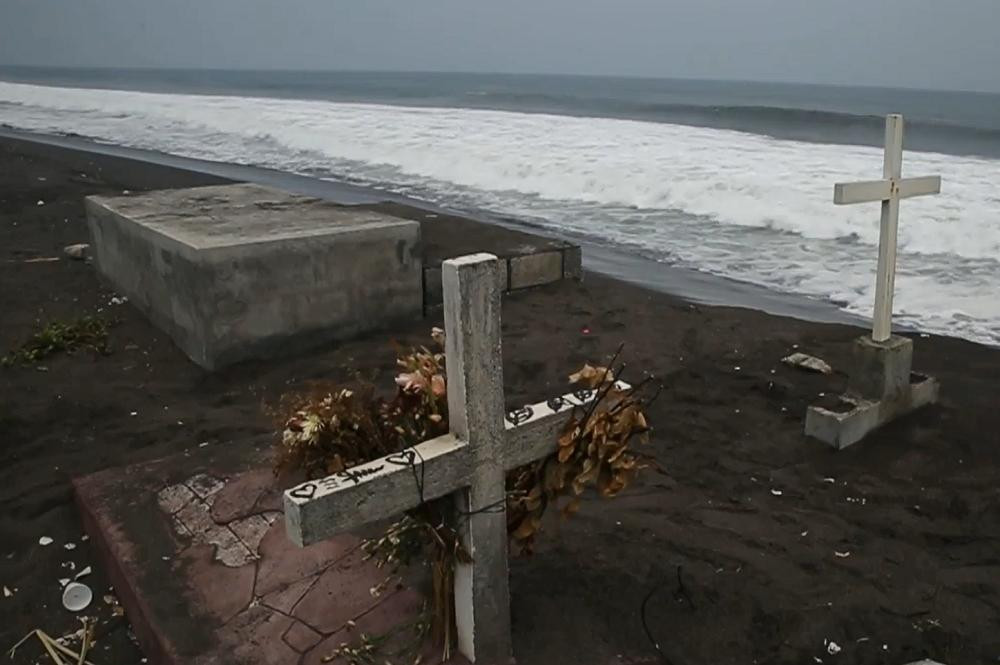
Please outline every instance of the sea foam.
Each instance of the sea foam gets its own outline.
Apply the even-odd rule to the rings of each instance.
[[[839,207],[832,204],[833,182],[879,178],[882,150],[870,147],[805,143],[734,131],[642,121],[449,108],[424,108],[287,99],[173,94],[68,88],[0,83],[0,121],[28,130],[78,134],[118,144],[207,159],[338,176],[454,206],[484,208],[529,219],[563,232],[610,242],[664,261],[838,303],[847,311],[867,315],[872,308],[875,250],[878,240],[878,204]],[[899,322],[998,345],[1000,335],[1000,160],[906,151],[903,175],[941,174],[944,182],[942,195],[903,201],[901,211],[896,307]]]

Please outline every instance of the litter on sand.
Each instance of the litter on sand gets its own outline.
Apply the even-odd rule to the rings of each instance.
[[[63,606],[68,610],[74,612],[79,612],[87,608],[90,604],[93,598],[93,592],[87,585],[77,582],[68,582],[64,588],[62,598]]]
[[[26,259],[19,262],[26,264],[41,263],[48,263],[61,261],[59,257],[36,257],[34,258]],[[14,263],[18,261],[6,261],[6,263]]]
[[[787,356],[781,360],[783,363],[801,369],[826,374],[831,374],[833,370],[831,366],[820,358],[800,352],[796,352]]]
[[[66,246],[63,250],[64,254],[70,258],[77,260],[86,260],[90,245],[87,243],[78,243]]]
[[[51,537],[46,536],[42,536],[41,538],[40,536],[38,543],[42,546],[47,546],[51,544],[52,544],[53,540]]]
[[[90,649],[93,637],[94,622],[86,619],[81,619],[84,624],[81,649],[77,653],[58,640],[53,638],[39,628],[30,632],[9,650],[8,655],[12,660],[18,648],[33,637],[37,637],[54,665],[95,665],[86,658]]]

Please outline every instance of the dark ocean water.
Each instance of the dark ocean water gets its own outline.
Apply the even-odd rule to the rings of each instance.
[[[738,130],[781,138],[814,142],[881,145],[885,113],[904,113],[910,130],[907,146],[915,150],[1000,157],[1000,94],[798,84],[543,75],[436,73],[99,69],[0,67],[0,80],[36,83],[45,85],[136,90],[156,92],[251,96],[457,108],[476,108],[590,117],[610,117]]]

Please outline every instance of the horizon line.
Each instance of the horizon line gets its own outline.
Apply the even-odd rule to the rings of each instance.
[[[1000,90],[949,88],[924,88],[896,85],[831,82],[811,82],[780,79],[739,79],[704,77],[665,76],[630,74],[544,72],[520,72],[457,70],[358,69],[268,67],[264,68],[230,67],[146,66],[80,65],[65,65],[10,63],[0,63],[0,68],[16,69],[79,71],[137,71],[215,72],[311,73],[368,74],[456,75],[588,78],[599,79],[626,79],[650,81],[673,81],[801,86],[910,91],[940,93],[957,93],[991,95],[1000,95]]]

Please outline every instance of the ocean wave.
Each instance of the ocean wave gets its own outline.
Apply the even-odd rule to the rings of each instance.
[[[326,172],[448,204],[485,208],[544,221],[549,227],[639,249],[660,258],[783,290],[827,298],[858,312],[870,311],[874,248],[878,241],[878,204],[837,207],[832,204],[833,182],[877,178],[881,172],[880,148],[802,142],[739,131],[616,118],[600,118],[478,109],[415,107],[256,97],[168,94],[0,83],[1,122],[34,131],[73,132],[115,143],[212,160],[252,164],[293,171]],[[1000,309],[994,296],[1000,276],[1000,160],[910,151],[904,156],[904,175],[942,174],[944,183],[942,195],[904,201],[900,217],[899,320],[1000,344]]]
[[[884,126],[884,115],[875,113],[862,113],[801,107],[746,104],[684,103],[628,100],[617,96],[584,95],[523,91],[514,92],[479,90],[466,93],[472,99],[471,104],[478,108],[488,105],[502,109],[547,109],[574,116],[623,117],[634,119],[650,119],[695,121],[699,124],[722,121],[728,125],[751,127],[781,127],[787,129],[791,126],[810,129],[817,135],[835,136],[836,132],[846,129],[861,128],[877,133],[880,139]],[[1000,127],[973,126],[940,120],[920,119],[907,122],[911,132],[920,134],[933,133],[996,140],[1000,137]]]

